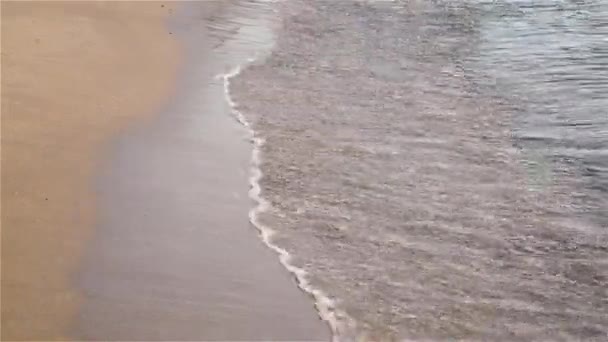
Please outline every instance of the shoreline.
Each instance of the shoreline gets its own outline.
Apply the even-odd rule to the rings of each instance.
[[[338,341],[346,336],[348,331],[354,331],[355,322],[344,312],[338,309],[334,301],[322,290],[312,285],[310,281],[308,272],[292,263],[293,256],[285,249],[273,242],[274,230],[261,222],[259,216],[268,210],[270,206],[269,202],[263,197],[260,182],[263,176],[261,167],[263,160],[261,156],[263,146],[265,142],[264,138],[258,137],[243,113],[238,109],[239,105],[234,101],[230,92],[230,83],[233,78],[237,78],[248,65],[257,62],[253,59],[237,66],[231,71],[221,76],[224,82],[224,90],[226,98],[237,121],[247,129],[251,138],[253,149],[251,158],[250,185],[249,196],[255,204],[249,211],[249,218],[251,223],[258,231],[260,238],[266,246],[275,253],[283,267],[292,274],[298,287],[312,299],[317,313],[322,320],[327,323],[331,332],[331,341]]]
[[[114,142],[103,164],[98,182],[100,221],[78,277],[87,298],[79,315],[76,334],[84,339],[155,340],[253,340],[329,340],[328,326],[320,320],[308,295],[298,289],[292,275],[285,270],[273,252],[265,246],[249,221],[248,213],[253,205],[248,195],[252,149],[246,130],[234,120],[229,104],[225,101],[223,80],[216,77],[270,46],[269,8],[252,8],[244,1],[231,3],[199,3],[185,5],[170,23],[171,29],[185,48],[185,62],[178,78],[177,91],[158,116],[123,132]]]
[[[2,340],[44,340],[69,338],[74,318],[83,302],[82,295],[74,285],[72,277],[91,235],[97,214],[94,190],[91,185],[105,142],[133,122],[150,114],[168,97],[179,59],[179,47],[166,30],[165,22],[172,8],[160,2],[132,3],[2,2],[2,111],[3,115],[2,136],[3,157],[2,190],[3,209],[2,214]]]
[[[2,4],[3,51],[2,100],[3,189],[2,282],[2,340],[177,340],[226,339],[329,340],[328,326],[320,319],[308,294],[299,290],[293,277],[264,243],[250,221],[253,200],[248,196],[252,148],[245,128],[234,120],[224,92],[224,79],[216,78],[272,46],[272,13],[271,6],[239,1],[231,3],[209,2],[171,5],[163,2],[14,2]]]

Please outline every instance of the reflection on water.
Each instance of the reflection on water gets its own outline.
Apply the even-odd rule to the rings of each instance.
[[[579,195],[580,214],[589,214],[601,225],[608,228],[608,1],[559,1],[555,0],[542,2],[528,1],[474,2],[481,10],[479,29],[482,37],[478,55],[472,57],[474,68],[481,70],[495,80],[497,90],[516,104],[518,110],[514,119],[514,133],[517,145],[523,148],[533,173],[552,173],[548,182],[569,182],[574,186],[585,186]]]

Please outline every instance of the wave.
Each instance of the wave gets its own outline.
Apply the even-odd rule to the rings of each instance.
[[[315,307],[321,319],[327,322],[331,330],[333,342],[354,340],[354,336],[349,336],[351,331],[355,331],[355,322],[345,313],[337,309],[334,300],[323,291],[313,286],[309,280],[308,272],[302,268],[296,266],[292,263],[293,257],[288,251],[273,242],[274,230],[260,222],[259,216],[270,208],[270,203],[264,199],[261,193],[260,181],[263,176],[261,168],[262,161],[261,152],[266,140],[257,134],[242,112],[238,110],[238,105],[230,95],[230,81],[237,76],[248,66],[257,59],[249,58],[246,63],[238,65],[228,72],[216,77],[223,80],[225,97],[237,121],[247,129],[253,145],[249,183],[250,185],[249,195],[255,204],[249,212],[249,218],[251,223],[258,231],[265,245],[278,254],[281,263],[294,277],[299,288],[313,298]]]

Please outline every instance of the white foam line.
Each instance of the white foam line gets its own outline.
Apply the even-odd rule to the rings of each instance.
[[[262,224],[258,218],[260,214],[268,210],[270,205],[262,196],[259,182],[263,175],[261,169],[261,150],[265,140],[257,135],[243,114],[237,109],[237,105],[230,95],[230,80],[241,73],[244,68],[256,59],[250,57],[246,64],[237,66],[227,73],[218,75],[217,79],[223,79],[226,99],[238,122],[248,129],[253,145],[251,168],[249,197],[257,204],[249,212],[249,217],[252,224],[257,228],[264,243],[278,254],[281,264],[294,275],[299,288],[313,297],[319,316],[329,324],[331,330],[333,342],[342,342],[346,340],[347,331],[353,331],[353,321],[344,313],[336,309],[334,300],[322,291],[312,286],[308,279],[308,273],[303,269],[291,264],[292,257],[287,251],[274,243],[272,238],[275,233],[271,228]]]

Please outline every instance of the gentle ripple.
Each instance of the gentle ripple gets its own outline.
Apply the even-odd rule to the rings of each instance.
[[[277,3],[283,22],[275,50],[267,60],[250,67],[231,85],[240,108],[265,143],[262,152],[262,193],[272,208],[260,218],[277,232],[275,242],[294,256],[293,262],[311,275],[311,284],[334,297],[338,306],[358,323],[342,340],[357,337],[372,340],[419,339],[540,340],[606,340],[608,332],[608,234],[606,222],[606,152],[607,122],[606,1],[299,1]]]

